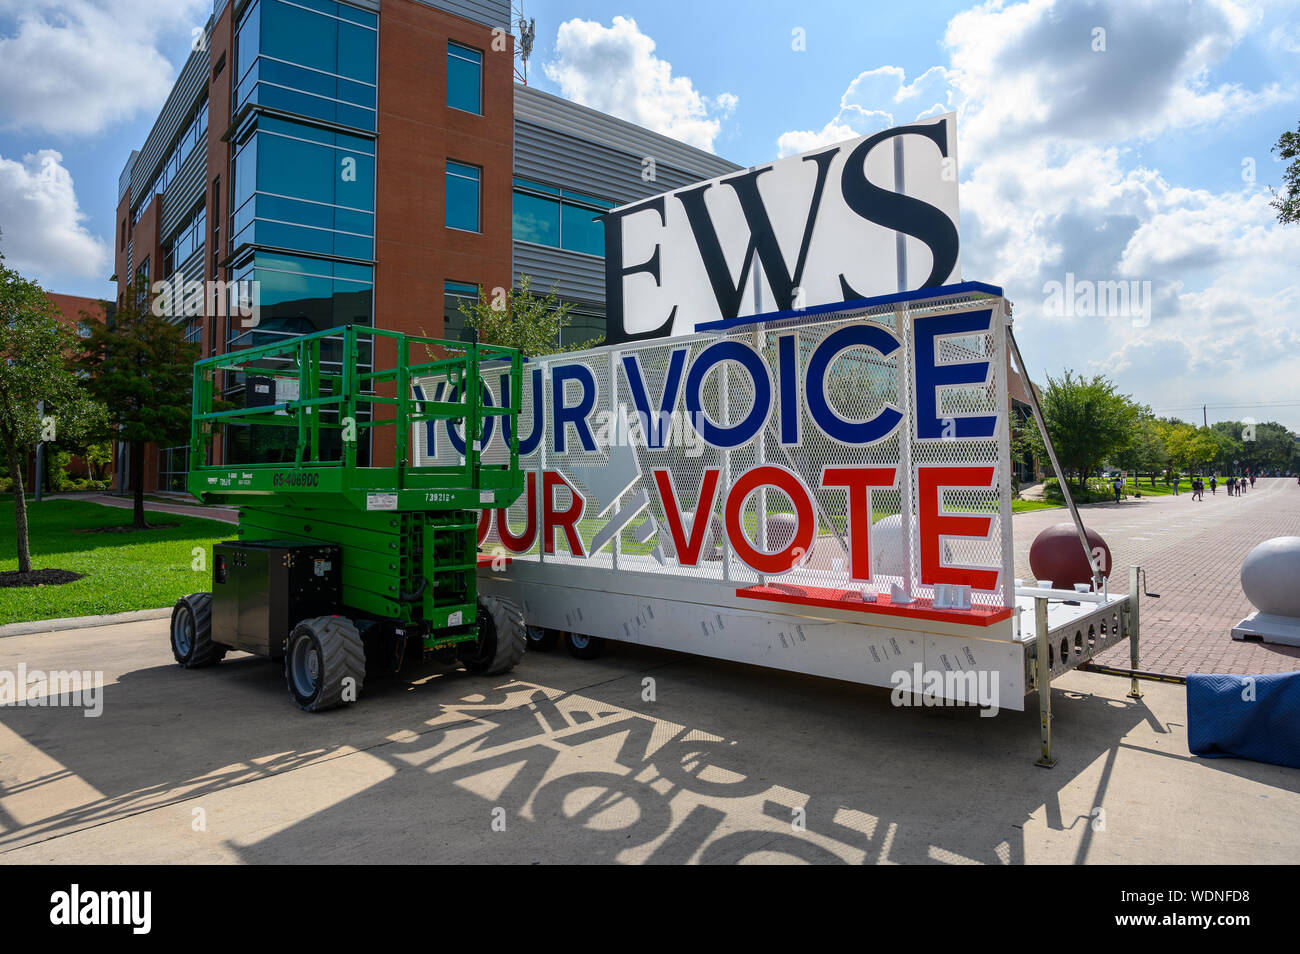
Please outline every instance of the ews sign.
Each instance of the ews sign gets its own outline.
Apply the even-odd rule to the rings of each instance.
[[[948,284],[960,279],[955,114],[946,114],[693,185],[615,209],[605,215],[607,344],[687,334],[710,322]]]

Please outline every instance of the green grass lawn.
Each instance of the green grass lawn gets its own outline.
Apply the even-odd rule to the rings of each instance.
[[[1047,501],[1020,499],[1012,499],[1012,512],[1015,513],[1048,509],[1054,509],[1064,507],[1063,503],[1056,503]]]
[[[83,579],[57,586],[0,588],[0,624],[45,619],[121,612],[171,606],[181,595],[210,589],[210,544],[235,537],[235,526],[221,522],[162,513],[149,513],[148,520],[176,526],[125,533],[82,533],[76,531],[94,528],[131,525],[131,511],[81,501],[48,499],[37,505],[30,498],[27,505],[33,569],[54,568],[85,574]],[[17,570],[14,517],[12,495],[0,500],[0,571]],[[202,570],[195,570],[195,547],[202,548]]]
[[[1161,496],[1173,494],[1173,486],[1166,483],[1161,479],[1157,479],[1154,487],[1150,484],[1149,479],[1143,478],[1138,486],[1143,496]],[[1135,491],[1134,478],[1128,478],[1125,483],[1125,493],[1132,497]],[[1180,489],[1184,493],[1190,493],[1190,480],[1184,477]],[[1208,489],[1208,478],[1206,478],[1207,485]]]

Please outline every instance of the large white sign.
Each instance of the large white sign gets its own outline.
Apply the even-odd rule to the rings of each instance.
[[[607,343],[688,334],[712,322],[943,285],[960,280],[955,114],[948,114],[866,136],[704,182],[612,210],[605,216]]]

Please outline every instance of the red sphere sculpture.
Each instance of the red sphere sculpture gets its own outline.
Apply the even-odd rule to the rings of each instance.
[[[1075,525],[1070,521],[1049,526],[1036,536],[1031,546],[1029,556],[1030,566],[1036,580],[1051,580],[1054,588],[1072,589],[1074,584],[1092,583],[1092,573],[1086,556],[1080,543]],[[1108,578],[1112,567],[1111,553],[1107,544],[1095,531],[1088,529],[1086,533],[1095,562],[1100,552],[1102,576]]]

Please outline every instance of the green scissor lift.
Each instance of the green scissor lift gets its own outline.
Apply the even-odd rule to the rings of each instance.
[[[233,648],[284,661],[287,685],[298,706],[312,712],[355,700],[367,672],[395,671],[407,657],[432,658],[488,675],[510,670],[522,655],[526,640],[523,614],[508,600],[478,598],[476,529],[479,510],[509,506],[522,492],[517,423],[521,396],[522,356],[513,349],[406,335],[377,329],[348,326],[220,355],[195,363],[188,491],[203,501],[239,506],[238,540],[213,547],[213,591],[182,597],[172,613],[171,641],[175,658],[186,669],[213,665]],[[468,439],[450,462],[416,466],[416,433],[449,423]],[[510,395],[501,408],[483,401],[479,370],[508,370]],[[488,416],[501,416],[509,437],[488,461],[478,445]],[[442,381],[429,401],[414,386]]]

